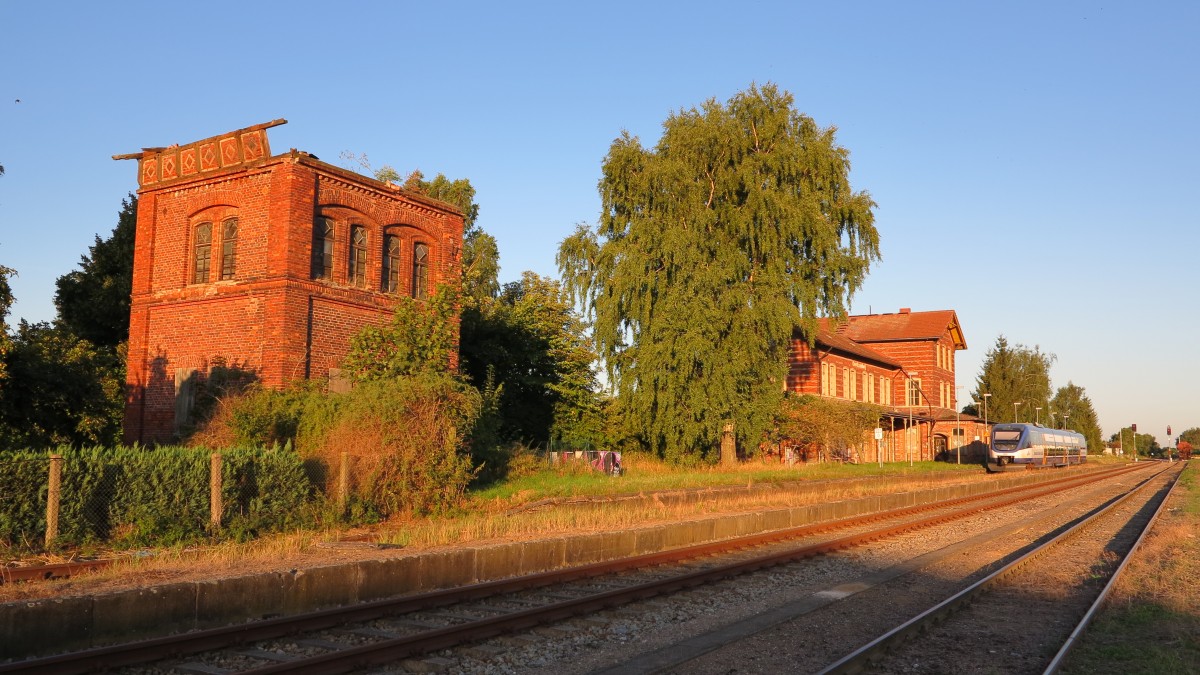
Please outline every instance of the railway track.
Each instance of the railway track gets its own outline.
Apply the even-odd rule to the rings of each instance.
[[[109,559],[82,561],[41,565],[15,566],[0,566],[0,584],[32,582],[66,578],[80,573],[102,569],[111,565],[113,561]]]
[[[875,673],[973,671],[982,668],[990,672],[1057,672],[1101,606],[1116,579],[1160,513],[1181,472],[1182,466],[1161,470],[1087,518],[959,592],[882,635],[827,667],[821,673],[871,672]]]
[[[152,662],[152,669],[194,673],[344,672],[371,665],[419,659],[436,651],[580,617],[589,617],[600,611],[893,536],[1106,480],[1139,469],[1132,467],[1067,477],[1008,491],[1001,495],[986,495],[818,525],[606,563],[237,626],[0,665],[0,672],[90,672]],[[438,664],[410,661],[414,668],[434,667]]]

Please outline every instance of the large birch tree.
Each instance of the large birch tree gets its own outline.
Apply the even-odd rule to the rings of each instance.
[[[613,142],[603,164],[601,218],[594,229],[583,225],[561,244],[558,261],[566,287],[594,320],[594,336],[630,430],[657,453],[675,460],[711,459],[724,431],[732,428],[743,447],[755,448],[777,411],[787,374],[789,342],[798,328],[813,336],[818,316],[842,316],[880,250],[869,194],[851,189],[849,152],[835,142],[835,131],[794,110],[792,96],[770,84],[740,92],[723,105],[715,100],[668,116],[658,146],[648,149],[626,131]]]

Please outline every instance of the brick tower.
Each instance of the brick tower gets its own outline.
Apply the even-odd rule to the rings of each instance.
[[[216,365],[239,368],[271,388],[299,379],[329,378],[336,383],[351,338],[363,325],[389,322],[397,296],[426,297],[438,284],[458,279],[464,222],[462,212],[452,205],[330,165],[296,149],[272,157],[266,131],[286,120],[276,120],[181,146],[152,148],[113,159],[138,159],[139,190],[127,372],[128,391],[123,433],[127,442],[168,442],[188,420],[194,389]]]

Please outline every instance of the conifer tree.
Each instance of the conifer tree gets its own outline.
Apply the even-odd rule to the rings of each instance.
[[[873,200],[850,187],[848,151],[835,143],[835,128],[823,128],[794,109],[792,96],[770,84],[740,92],[723,105],[715,100],[668,117],[656,148],[647,148],[626,132],[614,141],[604,161],[600,186],[602,212],[595,230],[583,225],[560,246],[558,261],[566,287],[594,319],[594,336],[628,426],[648,447],[669,458],[686,461],[711,458],[724,430],[732,427],[743,447],[755,447],[777,412],[787,371],[788,344],[798,327],[811,336],[820,315],[841,316],[879,253],[879,239],[873,223]]]
[[[1104,448],[1102,433],[1095,410],[1083,387],[1068,382],[1066,386],[1059,388],[1050,404],[1050,411],[1054,416],[1047,422],[1050,426],[1078,431],[1086,437],[1089,452],[1099,454]]]
[[[1055,359],[1055,355],[1042,352],[1038,347],[1030,348],[1018,344],[1010,346],[1006,338],[1001,335],[992,349],[987,353],[972,396],[975,401],[983,402],[983,393],[988,393],[988,419],[992,422],[1035,422],[1035,408],[1041,407],[1048,417],[1051,388],[1049,370]],[[963,411],[977,415],[982,415],[982,406],[968,405]]]
[[[59,277],[56,282],[57,289],[54,300],[58,313],[59,322],[75,335],[81,337],[102,348],[115,352],[117,345],[128,340],[138,196],[131,193],[123,200],[117,223],[108,239],[103,240],[97,235],[88,255],[81,256],[79,268]]]

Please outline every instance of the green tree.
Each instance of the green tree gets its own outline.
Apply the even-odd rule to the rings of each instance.
[[[38,447],[57,444],[107,444],[117,442],[124,403],[124,351],[121,345],[127,340],[136,217],[136,195],[127,196],[109,240],[97,238],[77,270],[58,278],[55,301],[59,316],[54,324],[21,324],[14,336],[2,320],[13,300],[6,276],[15,272],[0,267],[0,388],[0,444],[9,447]]]
[[[1066,386],[1059,388],[1049,405],[1049,413],[1054,416],[1047,421],[1050,426],[1075,430],[1084,435],[1090,452],[1101,453],[1104,447],[1102,434],[1097,415],[1090,399],[1086,394],[1084,388],[1069,382]]]
[[[1200,446],[1200,427],[1193,427],[1179,433],[1178,440],[1187,442],[1194,447]]]
[[[987,353],[972,396],[975,401],[982,402],[984,393],[990,394],[987,405],[988,420],[994,422],[1035,421],[1034,409],[1040,406],[1044,412],[1050,409],[1051,389],[1049,370],[1055,359],[1054,355],[1041,352],[1038,347],[1028,348],[1021,345],[1010,346],[1002,334],[997,340],[996,346]],[[981,406],[969,405],[964,408],[964,412],[978,415],[982,414]]]
[[[586,334],[586,327],[555,281],[525,271],[520,282],[507,284],[497,299],[465,304],[462,319],[462,371],[481,390],[492,386],[498,391],[499,440],[545,446],[550,441],[575,445],[597,444],[603,425],[596,391],[598,387],[593,366],[596,358]]]
[[[407,297],[398,297],[395,313],[391,322],[383,326],[369,326],[361,330],[351,341],[350,350],[343,364],[352,380],[362,382],[431,373],[449,373],[451,368],[451,355],[457,348],[457,292],[447,285],[441,285],[428,301]]]
[[[85,339],[97,346],[112,350],[128,339],[137,207],[137,196],[131,193],[123,201],[117,224],[107,240],[103,240],[97,235],[88,255],[82,256],[78,269],[58,278],[55,299],[59,322],[76,335]]]
[[[15,275],[16,271],[0,264],[0,403],[5,399],[5,383],[7,379],[7,369],[6,365],[7,355],[12,348],[7,317],[14,300],[10,284],[8,280],[10,276]]]
[[[1116,433],[1110,436],[1110,442],[1119,444],[1124,451],[1126,457],[1132,457],[1136,448],[1136,455],[1141,457],[1161,455],[1162,450],[1153,434],[1143,433],[1134,433],[1131,426],[1125,426]]]
[[[876,426],[884,409],[876,405],[837,400],[810,395],[790,396],[785,398],[781,407],[780,418],[777,426],[779,435],[783,439],[816,446],[823,459],[828,459],[834,456],[850,457],[850,449],[862,442],[864,435]]]
[[[493,298],[497,296],[500,290],[498,279],[500,267],[498,245],[494,237],[474,226],[464,237],[462,260],[462,290],[465,298],[478,299]]]
[[[821,314],[841,316],[880,251],[870,195],[850,189],[848,151],[835,143],[835,128],[820,128],[812,119],[793,110],[793,97],[770,84],[737,94],[723,105],[715,100],[668,117],[656,148],[648,149],[626,132],[613,142],[603,164],[600,191],[603,212],[594,231],[583,225],[561,244],[557,260],[567,289],[594,320],[594,337],[631,430],[657,453],[672,459],[712,458],[723,431],[731,424],[740,442],[754,448],[772,423],[781,400],[790,340],[798,327],[811,337]]]
[[[406,180],[405,187],[457,206],[464,214],[464,238],[461,262],[462,290],[466,298],[496,297],[500,289],[498,281],[499,267],[499,251],[495,238],[477,226],[479,207],[475,200],[476,191],[468,179],[450,180],[440,173],[427,182],[418,170]]]
[[[46,323],[29,324],[22,320],[5,359],[9,376],[0,399],[0,446],[7,449],[51,447],[58,444],[87,445],[115,444],[119,435],[123,408],[123,366],[121,353],[98,348],[60,326]]]

